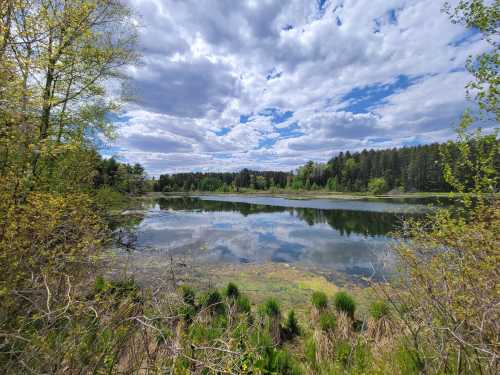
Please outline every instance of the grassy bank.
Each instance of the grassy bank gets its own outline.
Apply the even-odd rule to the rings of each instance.
[[[240,195],[263,196],[276,197],[292,199],[346,199],[350,200],[355,199],[393,199],[416,198],[445,198],[451,195],[447,192],[424,192],[406,193],[390,194],[374,195],[364,192],[332,192],[325,190],[317,190],[313,191],[305,190],[289,190],[285,189],[267,190],[241,189],[237,192],[213,192],[209,191],[177,192],[160,193],[160,192],[149,193],[148,196],[152,197],[173,196],[184,196],[205,194],[208,195]]]

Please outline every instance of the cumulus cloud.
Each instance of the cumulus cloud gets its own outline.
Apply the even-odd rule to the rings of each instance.
[[[325,161],[339,151],[399,146],[412,142],[442,141],[452,137],[452,126],[466,106],[464,87],[470,78],[463,69],[467,56],[485,50],[486,44],[476,35],[451,22],[440,10],[440,2],[432,0],[362,0],[352,1],[330,0],[322,3],[308,0],[283,1],[279,0],[245,1],[213,0],[129,0],[129,4],[141,15],[139,33],[143,64],[130,71],[138,103],[125,109],[124,118],[117,123],[119,136],[116,144],[122,156],[130,161],[143,163],[151,174],[196,170],[236,170],[243,167],[290,170],[310,159]]]
[[[230,66],[220,63],[214,63],[205,58],[197,58],[190,61],[162,61],[158,59],[154,59],[134,73],[134,81],[139,104],[144,108],[152,111],[182,117],[200,118],[206,115],[209,111],[222,112],[230,99],[237,96],[238,90],[238,81],[231,73]]]

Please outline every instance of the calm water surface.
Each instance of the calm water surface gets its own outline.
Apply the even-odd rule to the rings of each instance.
[[[390,269],[391,257],[387,247],[391,240],[389,233],[398,228],[404,216],[422,213],[426,208],[425,201],[401,201],[325,199],[299,200],[268,197],[236,196],[167,197],[158,199],[147,212],[144,219],[136,228],[138,250],[180,255],[188,252],[199,261],[209,263],[244,263],[277,262],[301,265],[311,269],[344,273],[354,277],[362,276],[383,275]]]

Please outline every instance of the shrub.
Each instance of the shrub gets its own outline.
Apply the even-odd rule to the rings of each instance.
[[[321,330],[325,331],[326,332],[332,332],[335,330],[337,323],[336,317],[333,313],[324,311],[320,314],[319,319],[319,323]]]
[[[103,186],[96,191],[94,196],[96,203],[106,210],[117,209],[124,207],[127,203],[125,196],[121,193],[108,186]]]
[[[390,312],[390,308],[388,304],[384,301],[375,301],[370,305],[369,312],[372,318],[376,320],[389,316]]]
[[[387,190],[387,186],[386,182],[384,178],[380,177],[381,178],[373,178],[369,180],[368,185],[368,191],[373,194],[375,195],[385,193]]]
[[[312,296],[312,303],[314,307],[318,310],[322,310],[327,308],[328,306],[328,300],[326,294],[322,292],[316,291],[315,291]]]
[[[356,307],[355,301],[354,300],[348,293],[344,292],[338,292],[334,297],[334,304],[337,311],[346,313],[350,318],[354,318],[354,314]]]
[[[234,283],[230,282],[229,282],[227,286],[225,291],[225,295],[229,298],[236,300],[240,295],[239,289],[238,288]]]

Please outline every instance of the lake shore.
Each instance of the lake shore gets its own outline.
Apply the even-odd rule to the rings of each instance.
[[[208,195],[235,196],[258,196],[282,198],[293,199],[343,199],[347,200],[376,199],[394,199],[417,198],[445,198],[450,197],[450,193],[446,192],[424,192],[372,195],[365,192],[351,192],[347,193],[341,192],[317,191],[304,191],[282,190],[272,191],[246,190],[242,190],[238,192],[220,192],[200,191],[186,192],[182,191],[176,192],[151,192],[146,194],[143,198],[157,198],[167,196],[185,196]],[[456,193],[454,196],[458,196]]]

